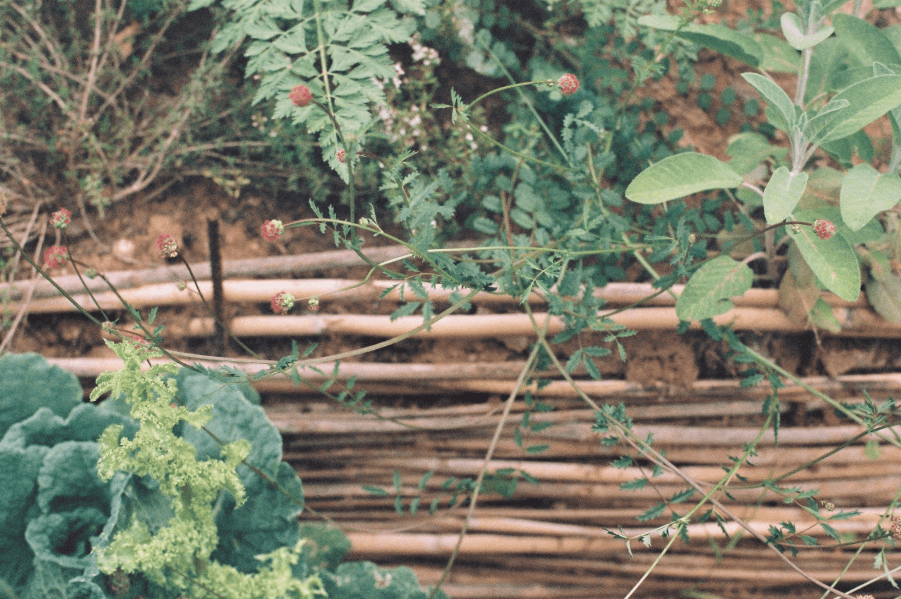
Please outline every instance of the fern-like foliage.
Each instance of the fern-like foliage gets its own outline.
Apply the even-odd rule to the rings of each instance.
[[[662,0],[578,0],[568,4],[580,7],[583,16],[590,28],[595,28],[607,24],[613,24],[618,35],[628,42],[637,38],[645,47],[652,48],[658,45],[663,39],[659,32],[651,28],[641,26],[638,22],[639,18],[646,15],[658,15],[667,14],[667,3]],[[697,45],[682,38],[671,39],[667,52],[672,54],[683,78],[691,71],[693,62],[697,59]],[[640,56],[633,54],[633,68],[637,74],[647,65],[654,69],[660,69]],[[545,0],[549,10],[553,10],[560,0]]]
[[[388,44],[407,42],[415,29],[415,22],[403,13],[422,13],[424,0],[406,0],[389,5],[385,0],[219,0],[219,4],[229,12],[230,19],[213,41],[213,51],[220,52],[245,42],[244,56],[248,59],[244,76],[260,79],[253,104],[274,100],[274,118],[290,118],[296,125],[305,125],[310,132],[318,132],[323,157],[347,182],[348,176],[347,165],[338,161],[336,152],[343,148],[350,155],[374,121],[372,106],[385,103],[384,93],[376,81],[391,79],[395,74],[393,64],[388,54]],[[312,93],[315,102],[305,107],[295,106],[289,98],[290,91],[297,85],[307,85]],[[193,0],[191,10],[213,5],[218,0]]]

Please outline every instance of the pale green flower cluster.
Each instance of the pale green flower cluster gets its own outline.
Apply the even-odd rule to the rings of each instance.
[[[142,373],[141,364],[145,360],[162,356],[160,352],[128,342],[108,343],[126,365],[123,370],[101,374],[90,397],[93,402],[109,391],[114,398],[123,395],[130,406],[131,415],[142,425],[134,438],[121,437],[122,425],[108,426],[98,441],[101,451],[97,472],[104,480],[110,479],[117,471],[129,472],[139,477],[150,476],[160,483],[159,492],[170,498],[173,515],[165,526],[152,533],[145,522],[135,515],[127,529],[117,532],[109,546],[97,550],[100,570],[108,574],[120,569],[126,573],[139,571],[158,584],[184,590],[194,599],[209,597],[244,599],[313,598],[326,595],[318,575],[300,581],[292,575],[291,566],[297,563],[303,541],[292,548],[283,547],[257,558],[266,563],[256,574],[247,574],[209,559],[218,542],[213,504],[222,490],[230,491],[239,506],[245,501],[245,490],[235,470],[250,451],[250,442],[243,440],[223,445],[221,459],[197,460],[197,450],[191,443],[173,433],[173,429],[181,420],[199,429],[211,419],[210,406],[194,411],[174,403],[177,390],[174,379],[161,376],[178,371],[174,364],[155,365]]]

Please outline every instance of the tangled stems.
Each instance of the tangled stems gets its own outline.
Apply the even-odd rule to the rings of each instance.
[[[780,551],[745,521],[734,514],[729,509],[713,496],[715,492],[723,488],[734,475],[740,465],[747,461],[756,445],[759,441],[771,422],[773,412],[770,412],[755,441],[746,449],[745,453],[728,473],[709,491],[705,493],[698,482],[683,472],[678,467],[617,421],[605,414],[606,423],[616,430],[619,436],[643,456],[680,477],[695,490],[704,494],[697,507],[689,513],[694,514],[706,501],[710,503],[765,545],[769,547],[792,569],[811,582],[846,599],[855,599],[854,597],[820,581],[805,572]],[[601,413],[600,406],[585,394],[579,387],[556,356],[545,336],[539,333],[538,342],[544,347],[546,352],[563,378],[569,383],[583,401],[593,408],[597,413]],[[533,317],[533,326],[537,332],[541,330],[538,324]],[[658,557],[653,564],[660,562]],[[531,316],[531,310],[526,306]]]

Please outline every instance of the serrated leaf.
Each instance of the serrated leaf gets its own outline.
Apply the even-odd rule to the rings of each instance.
[[[837,531],[832,527],[824,522],[820,522],[820,525],[826,534],[839,543],[841,541],[840,537]]]
[[[669,503],[680,503],[685,501],[690,498],[695,494],[696,490],[693,488],[689,488],[682,491],[676,493],[669,499]]]
[[[614,468],[623,469],[627,468],[631,466],[633,462],[632,458],[629,456],[622,456],[611,462],[611,464]]]
[[[772,175],[764,191],[763,199],[764,211],[767,224],[775,224],[783,221],[790,216],[804,192],[808,181],[808,176],[807,172],[791,173],[787,167],[781,165]]]
[[[597,367],[591,358],[585,355],[583,362],[585,366],[587,372],[592,379],[597,380],[601,380],[601,374]]]
[[[620,485],[620,489],[625,490],[642,490],[647,484],[649,480],[645,477],[625,482]]]
[[[865,448],[865,453],[868,458],[874,461],[878,460],[881,454],[881,447],[878,441],[873,439],[867,441]]]
[[[901,199],[901,178],[893,173],[882,174],[868,164],[859,164],[847,172],[843,180],[840,194],[842,219],[851,229],[856,231],[864,226],[875,216],[883,211],[893,208]]]
[[[384,4],[384,0],[354,0],[353,5],[353,11],[356,12],[367,13],[372,11],[378,8]]]
[[[679,320],[689,321],[702,320],[728,312],[734,306],[730,298],[743,295],[753,284],[753,271],[745,264],[738,262],[727,256],[719,256],[705,264],[693,274],[676,302],[676,313]]]
[[[573,372],[578,366],[582,360],[582,349],[577,349],[568,360],[564,368],[565,372],[569,374]]]
[[[859,295],[861,283],[860,270],[856,253],[846,239],[841,235],[835,235],[827,240],[820,239],[811,226],[802,226],[797,234],[791,230],[789,234],[796,244],[805,261],[825,288],[848,301],[855,301]]]
[[[390,319],[393,321],[399,318],[411,315],[420,307],[421,303],[419,302],[408,302],[400,307],[391,314]]]
[[[633,202],[644,204],[656,204],[706,190],[735,188],[742,184],[743,178],[726,164],[711,156],[688,152],[668,157],[652,165],[643,171],[630,183],[625,193],[626,197]]]
[[[637,520],[643,522],[652,520],[662,515],[666,509],[666,505],[663,503],[658,503],[653,506],[637,517]]]

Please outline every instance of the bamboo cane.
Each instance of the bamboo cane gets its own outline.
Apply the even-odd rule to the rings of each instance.
[[[266,304],[273,295],[284,290],[299,298],[316,297],[333,302],[351,302],[421,300],[414,289],[405,283],[389,280],[321,279],[240,279],[224,281],[224,298],[230,302]],[[190,281],[187,271],[175,267],[129,273],[111,273],[111,281],[119,288],[122,298],[135,308],[160,307],[196,303],[198,290],[208,298],[211,292],[211,282],[203,278],[198,280],[199,286]],[[594,295],[612,306],[628,306],[642,301],[659,291],[648,284],[612,283],[595,291]],[[234,261],[226,264],[231,275],[241,272],[261,275],[276,269],[297,271],[308,270],[309,262],[298,257],[273,259],[272,265],[259,261]],[[755,308],[779,308],[778,290],[753,289],[734,299],[735,306]],[[77,308],[63,297],[52,297],[44,282],[40,296],[29,304],[30,313],[46,313],[73,311]],[[83,309],[96,311],[93,300],[83,291],[77,278],[61,277],[57,282],[68,291]],[[122,309],[121,300],[104,286],[91,283],[90,288],[98,304],[105,310]],[[505,294],[480,292],[470,301],[479,305],[514,306],[520,303],[519,299]],[[448,302],[453,292],[467,294],[471,289],[450,289],[426,287],[427,299],[436,302]],[[346,254],[327,252],[322,258],[321,268],[347,266]],[[842,308],[867,308],[866,300],[861,298],[852,303],[827,293],[826,301],[831,305]],[[644,305],[662,307],[675,306],[675,298],[667,293],[645,301]],[[526,298],[529,303],[536,305],[544,304],[544,295],[532,292]],[[671,288],[676,297],[685,289],[682,284]],[[203,262],[198,268],[204,273],[209,269]],[[133,287],[133,281],[145,281],[140,287]],[[186,283],[185,289],[180,289],[178,282]],[[373,258],[384,258],[374,251]],[[384,256],[392,256],[391,251],[384,251]],[[258,263],[260,272],[253,271]]]
[[[405,334],[423,324],[421,316],[405,316],[393,320],[388,316],[341,314],[321,314],[313,316],[248,316],[231,319],[228,329],[237,337],[258,336],[298,337],[336,334],[388,338]],[[467,339],[501,337],[535,336],[535,331],[531,320],[527,314],[491,314],[487,315],[450,315],[432,324],[428,330],[422,330],[414,334],[415,338],[438,339]],[[717,325],[731,324],[733,329],[743,331],[797,333],[804,332],[807,328],[790,320],[779,309],[747,308],[735,308],[713,319]],[[880,338],[901,338],[901,323],[886,322],[870,310],[851,308],[835,308],[836,316],[843,329],[835,335]],[[674,330],[681,322],[673,308],[634,308],[612,315],[611,321],[630,330]],[[216,325],[211,318],[195,318],[184,328],[171,327],[170,335],[174,337],[212,336]],[[549,319],[547,335],[559,334],[564,328],[562,319],[537,312],[534,316],[540,326]],[[700,323],[693,323],[690,328],[700,330]]]

